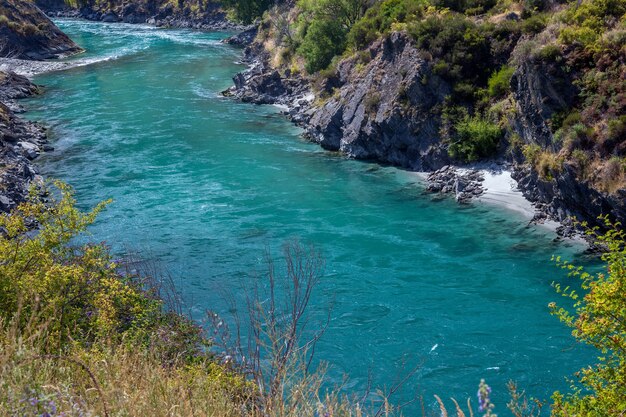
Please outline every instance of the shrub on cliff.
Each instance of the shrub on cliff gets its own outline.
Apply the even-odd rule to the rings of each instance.
[[[262,15],[274,2],[270,0],[219,0],[226,7],[231,9],[235,19],[240,21],[245,24],[249,24]]]
[[[488,91],[490,96],[494,98],[502,97],[510,92],[510,82],[515,69],[512,67],[506,65],[494,72],[488,81]]]
[[[476,115],[475,117],[466,117],[455,124],[455,140],[450,144],[449,149],[450,156],[454,158],[469,162],[474,161],[491,156],[495,153],[503,133],[501,127]]]

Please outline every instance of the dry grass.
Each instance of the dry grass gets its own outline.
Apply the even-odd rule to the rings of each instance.
[[[143,349],[121,346],[110,347],[103,344],[88,350],[76,347],[60,355],[42,354],[42,348],[46,335],[46,323],[19,330],[15,320],[10,323],[0,321],[1,331],[0,340],[0,415],[6,416],[63,413],[68,416],[187,416],[241,416],[251,399],[236,395],[246,391],[232,384],[235,380],[222,368],[215,364],[205,362],[182,368],[164,368],[158,359]]]

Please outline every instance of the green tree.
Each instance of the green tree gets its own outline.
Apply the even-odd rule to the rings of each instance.
[[[221,0],[222,4],[228,8],[232,9],[236,19],[246,24],[250,24],[257,18],[261,16],[274,2],[271,0]]]
[[[305,68],[310,74],[326,68],[331,63],[333,58],[344,51],[346,39],[346,31],[338,21],[330,20],[314,20],[309,27],[302,43],[298,51],[306,60]]]
[[[601,259],[606,263],[606,271],[595,274],[586,273],[582,268],[556,258],[557,263],[563,268],[569,271],[570,276],[580,279],[583,293],[554,283],[557,293],[574,301],[573,312],[554,303],[550,304],[551,313],[572,329],[572,334],[576,339],[597,349],[599,354],[597,363],[584,368],[576,374],[579,383],[573,383],[570,393],[564,394],[556,392],[553,397],[554,401],[552,415],[556,417],[577,416],[598,417],[626,415],[626,235],[619,224],[612,224],[604,217],[605,224],[610,230],[602,235],[595,230],[589,232],[606,250]]]

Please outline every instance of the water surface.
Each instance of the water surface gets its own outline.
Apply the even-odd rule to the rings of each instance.
[[[236,63],[241,51],[219,43],[224,34],[62,20],[59,26],[88,51],[81,59],[93,59],[97,64],[39,77],[35,81],[46,85],[46,94],[27,102],[30,117],[50,124],[56,150],[39,161],[45,176],[63,179],[75,187],[81,207],[87,208],[108,197],[115,200],[92,228],[93,239],[108,241],[117,253],[129,246],[161,260],[177,279],[178,285],[197,318],[206,308],[227,309],[218,289],[233,288],[264,268],[264,247],[276,253],[283,242],[293,238],[316,245],[324,255],[327,271],[310,308],[313,315],[322,315],[331,299],[335,305],[328,330],[317,348],[317,358],[331,363],[330,376],[336,383],[349,373],[347,389],[359,392],[365,388],[370,371],[376,386],[391,386],[404,364],[425,363],[396,400],[402,403],[418,391],[430,405],[434,394],[461,399],[474,395],[480,377],[492,384],[498,411],[504,414],[507,381],[513,379],[533,395],[546,399],[554,389],[566,389],[564,379],[589,359],[547,309],[547,304],[556,298],[549,284],[564,277],[549,261],[552,253],[572,257],[581,249],[553,243],[552,232],[528,225],[518,214],[486,205],[459,206],[449,199],[437,201],[425,193],[415,174],[345,159],[302,140],[298,131],[271,106],[255,106],[221,98],[219,92],[232,84],[231,77],[244,67]],[[406,409],[412,416],[419,408],[416,404]]]

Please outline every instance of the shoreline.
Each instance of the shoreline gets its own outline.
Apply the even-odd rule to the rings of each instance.
[[[509,167],[486,163],[468,167],[453,165],[449,167],[460,177],[470,172],[479,172],[481,180],[477,182],[482,192],[478,195],[468,197],[461,201],[457,191],[456,196],[458,203],[473,202],[497,206],[515,212],[531,224],[535,224],[556,233],[558,238],[574,241],[584,241],[580,234],[568,232],[562,233],[568,227],[561,222],[545,217],[540,209],[527,199],[517,187],[517,181],[512,178],[512,172]],[[79,67],[95,64],[113,58],[95,59],[77,59],[73,61],[35,61],[7,58],[0,58],[0,71],[9,71],[26,77],[30,79],[38,75],[52,72],[63,71]],[[280,100],[272,104],[295,125],[306,126],[306,122],[296,116],[303,111],[310,111],[309,106],[295,106],[287,100]],[[430,178],[435,172],[407,171],[417,176],[428,186]],[[310,93],[305,96],[307,104],[313,103]],[[255,62],[247,61],[249,70],[255,67]],[[455,194],[455,190],[439,192],[443,194]],[[294,101],[303,101],[299,95]],[[36,152],[42,152],[39,148]]]

